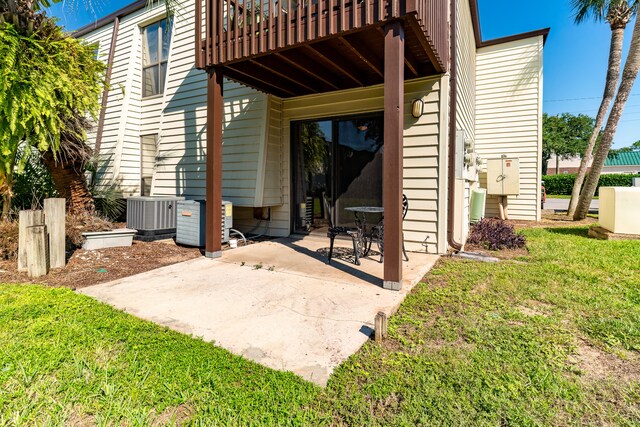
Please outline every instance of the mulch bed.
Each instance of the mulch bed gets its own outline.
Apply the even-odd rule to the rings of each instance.
[[[597,222],[597,218],[589,216],[583,220],[577,221],[573,221],[565,214],[544,213],[543,211],[541,221],[537,222],[533,221],[513,220],[506,221],[514,226],[515,226],[517,230],[527,228],[544,228],[567,227],[571,227],[591,225]]]
[[[71,254],[65,269],[52,270],[48,275],[35,279],[29,278],[26,273],[17,272],[17,261],[0,261],[0,283],[37,283],[57,287],[81,288],[133,275],[202,256],[199,249],[178,246],[171,240],[166,241],[146,242],[135,241],[131,247],[117,248],[89,251],[78,249]]]

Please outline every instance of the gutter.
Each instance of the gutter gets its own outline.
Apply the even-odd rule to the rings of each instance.
[[[101,105],[101,109],[99,115],[94,152],[95,154],[99,154],[102,141],[106,112],[108,101],[110,83],[113,66],[117,40],[119,29],[120,18],[117,15],[113,20],[113,29],[108,59]]]
[[[72,33],[72,37],[78,38],[82,37],[93,31],[106,25],[117,19],[123,18],[125,16],[142,9],[147,5],[147,0],[138,0],[94,22],[80,28]]]
[[[448,201],[447,224],[447,236],[448,244],[456,251],[461,251],[462,245],[456,241],[454,236],[455,204],[455,175],[456,143],[457,91],[457,0],[451,0],[451,4],[450,55],[450,102],[449,125],[448,173]]]

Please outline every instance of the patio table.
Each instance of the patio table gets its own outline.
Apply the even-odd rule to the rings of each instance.
[[[384,214],[384,208],[377,206],[358,206],[345,208],[346,211],[350,211],[354,213],[356,227],[359,229],[359,235],[360,239],[358,247],[361,248],[361,255],[366,257],[369,253],[373,242],[377,243],[381,253],[383,252],[382,237],[382,219],[374,226],[368,227],[366,215],[369,214]]]

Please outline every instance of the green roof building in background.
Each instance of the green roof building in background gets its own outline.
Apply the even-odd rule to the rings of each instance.
[[[611,156],[605,160],[605,166],[640,166],[640,151],[635,151],[633,152],[620,152],[615,156]]]

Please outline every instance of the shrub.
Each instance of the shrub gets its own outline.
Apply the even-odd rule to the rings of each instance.
[[[563,174],[559,175],[548,175],[542,176],[547,194],[552,195],[571,195],[576,175],[574,174]],[[602,174],[599,179],[598,187],[596,191],[596,196],[599,192],[599,187],[603,186],[607,187],[611,186],[622,187],[631,187],[633,184],[633,178],[639,178],[640,175],[626,174]]]
[[[523,248],[526,243],[526,239],[524,235],[516,232],[513,226],[501,220],[493,218],[484,218],[472,227],[467,243],[481,246],[490,250],[497,250]]]

